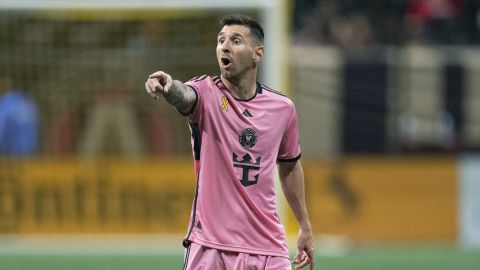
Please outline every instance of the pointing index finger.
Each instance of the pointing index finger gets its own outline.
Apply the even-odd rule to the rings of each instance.
[[[149,75],[149,78],[158,78],[164,76],[166,73],[162,71],[158,71],[158,72],[153,73]]]

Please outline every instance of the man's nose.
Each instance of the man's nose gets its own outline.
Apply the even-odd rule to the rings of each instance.
[[[227,41],[225,41],[222,45],[222,52],[229,52],[230,50],[230,43]]]

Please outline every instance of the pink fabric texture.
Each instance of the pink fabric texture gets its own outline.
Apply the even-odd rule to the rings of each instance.
[[[270,256],[282,256],[288,259],[288,252],[284,228],[278,217],[274,183],[275,177],[276,162],[292,161],[300,158],[301,151],[298,140],[297,116],[292,101],[279,93],[261,84],[257,84],[256,95],[249,100],[236,100],[227,90],[219,77],[200,76],[185,83],[196,91],[198,99],[193,111],[187,117],[191,128],[197,186],[187,238],[189,241],[220,250]]]
[[[291,270],[292,268],[290,262],[287,258],[271,256],[223,251],[202,246],[195,243],[192,243],[186,255],[187,261],[186,260],[185,270],[223,270],[221,269],[230,270]]]

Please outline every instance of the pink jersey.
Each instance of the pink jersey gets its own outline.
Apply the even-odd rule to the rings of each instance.
[[[190,124],[197,182],[197,186],[187,239],[201,245],[222,250],[273,256],[283,256],[288,258],[285,231],[278,217],[274,182],[276,161],[294,161],[300,158],[300,148],[298,140],[297,116],[292,101],[281,94],[261,84],[257,84],[256,96],[248,100],[237,100],[229,92],[217,76],[200,76],[185,83],[194,89],[197,95],[197,102],[191,113],[186,116]]]

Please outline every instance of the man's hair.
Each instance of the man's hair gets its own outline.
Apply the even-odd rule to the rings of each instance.
[[[233,15],[228,15],[224,17],[220,20],[220,25],[223,27],[227,25],[240,25],[245,26],[249,28],[252,35],[262,44],[263,44],[264,38],[264,33],[263,29],[259,23],[255,20],[250,17],[244,15],[238,14],[231,14]]]

